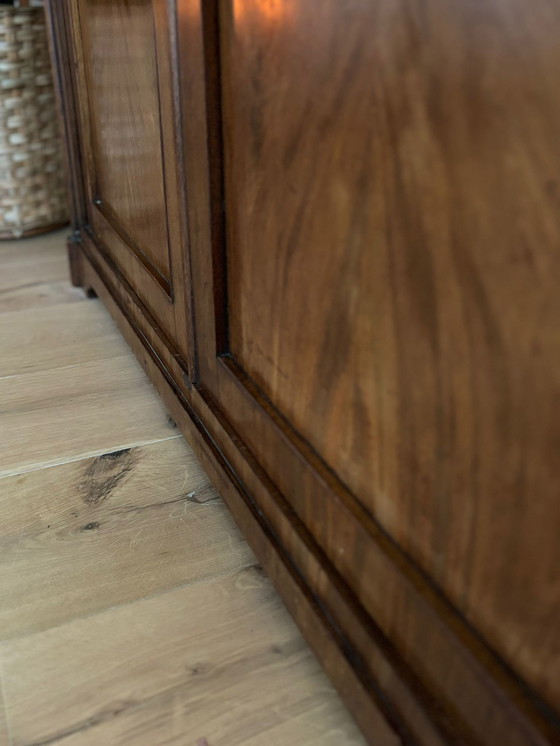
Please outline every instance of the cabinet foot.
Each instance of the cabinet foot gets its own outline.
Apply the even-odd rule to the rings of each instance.
[[[81,237],[79,231],[75,231],[68,237],[67,245],[69,260],[71,281],[73,286],[83,288],[87,298],[98,298],[97,294],[93,288],[87,282],[84,278],[83,263],[83,256],[81,248]]]

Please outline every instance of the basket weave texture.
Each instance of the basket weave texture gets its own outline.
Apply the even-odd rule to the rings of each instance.
[[[43,9],[0,7],[0,238],[17,236],[66,222],[68,217],[68,209],[63,157]]]

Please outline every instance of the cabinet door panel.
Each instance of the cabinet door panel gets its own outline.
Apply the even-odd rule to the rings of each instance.
[[[179,179],[176,132],[177,124],[173,101],[174,75],[170,62],[174,42],[167,4],[145,0],[72,0],[76,7],[78,78],[84,152],[88,222],[88,230],[99,252],[114,262],[141,301],[183,355],[188,353],[188,330],[183,255],[186,250],[182,220],[182,185]]]
[[[375,52],[370,40],[372,11],[342,12],[335,1],[317,4],[283,2],[273,4],[235,3],[223,49],[225,176],[227,236],[227,292],[230,353],[287,419],[370,509],[375,504],[375,423],[379,420],[373,374],[377,331],[374,285],[381,256],[373,238],[381,231],[383,186],[378,167],[383,144],[375,127],[371,72],[375,64]],[[336,19],[344,15],[345,34],[336,33]]]
[[[162,150],[162,135],[159,112],[158,78],[153,10],[150,2],[103,2],[87,0],[81,3],[81,19],[89,95],[93,154],[95,166],[93,197],[109,222],[122,237],[167,284],[170,276]]]
[[[201,305],[200,382],[377,621],[391,615],[374,592],[367,564],[372,555],[362,532],[381,528],[425,572],[478,634],[548,703],[560,704],[555,635],[560,599],[551,594],[551,576],[543,568],[557,567],[560,559],[554,533],[558,479],[550,444],[558,442],[560,415],[550,404],[559,400],[560,347],[554,329],[560,316],[557,290],[559,213],[550,207],[560,163],[554,132],[560,126],[558,21],[548,0],[528,8],[513,0],[486,6],[430,0],[420,13],[417,2],[284,0],[256,2],[219,2],[219,118],[210,103],[211,177],[215,211],[213,267],[215,320]],[[306,473],[316,472],[344,498],[317,503],[318,490],[306,492]],[[336,516],[343,502],[361,525],[344,536],[353,557],[344,556]],[[512,22],[526,29],[522,56],[511,34]],[[300,452],[300,469],[288,453]]]

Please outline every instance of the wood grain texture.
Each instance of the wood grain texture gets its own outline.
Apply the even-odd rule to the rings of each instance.
[[[42,309],[38,315],[36,307],[5,314],[0,319],[0,338],[2,346],[2,358],[0,362],[0,378],[101,360],[126,355],[128,349],[117,329],[99,301],[91,300],[74,305],[70,313],[67,304],[55,305]]]
[[[254,567],[226,577],[171,592],[3,645],[0,656],[6,679],[6,701],[9,709],[14,746],[43,742],[81,744],[108,742],[118,744],[195,743],[205,738],[213,746],[253,743],[359,745],[364,742],[341,705],[262,572]],[[380,735],[379,746],[396,743]],[[99,659],[111,663],[100,669]]]
[[[166,48],[180,75],[180,121],[186,184],[189,250],[181,246],[192,286],[196,350],[190,347],[191,389],[178,350],[186,342],[178,326],[162,323],[157,299],[109,246],[113,267],[89,227],[76,251],[84,277],[109,307],[185,433],[189,435],[328,671],[342,688],[372,743],[380,726],[410,744],[550,744],[558,741],[558,543],[555,538],[558,482],[554,445],[558,441],[559,337],[556,177],[558,170],[558,16],[550,0],[538,0],[530,9],[516,0],[502,0],[491,5],[431,0],[420,7],[409,0],[310,3],[305,0],[178,0],[176,38],[173,19],[157,23],[158,53]],[[79,85],[82,50],[76,28],[72,33]],[[68,0],[66,19],[74,23],[75,0]],[[87,110],[79,127],[87,136]]]
[[[40,280],[33,283],[16,281],[22,273],[19,267],[16,272],[7,273],[9,286],[0,291],[0,313],[7,313],[34,307],[39,308],[62,303],[73,303],[85,300],[83,289],[70,286],[67,280],[48,281],[44,282]],[[45,267],[45,274],[48,274],[50,267]]]
[[[257,3],[229,2],[220,4],[224,161],[228,326],[231,355],[341,478],[370,507],[377,490],[379,471],[374,424],[382,420],[373,373],[378,362],[375,347],[379,327],[373,307],[378,255],[377,237],[384,185],[379,173],[380,152],[389,146],[375,119],[378,70],[374,76],[377,52],[371,38],[382,3],[352,3],[348,8],[335,0],[328,0],[317,6],[304,2]]]
[[[380,719],[380,708],[407,743],[444,744],[455,741],[469,743],[545,744],[554,743],[554,727],[531,722],[534,716],[523,699],[523,691],[504,676],[496,661],[458,621],[419,575],[410,572],[380,534],[368,546],[368,558],[375,570],[361,590],[377,603],[376,618],[391,635],[387,638],[370,624],[322,553],[294,518],[257,465],[237,450],[236,434],[224,429],[196,392],[192,392],[192,406],[178,390],[157,353],[143,347],[143,334],[131,322],[84,257],[86,284],[93,286],[106,304],[160,392],[166,404],[234,514],[245,535],[277,587],[289,609],[366,734],[374,744],[379,731],[386,727]],[[352,525],[346,519],[336,527],[343,536],[351,536]],[[409,660],[423,673],[421,679],[407,666]],[[325,545],[333,529],[325,522]],[[199,425],[202,416],[211,434]],[[395,614],[395,609],[406,609],[406,614]],[[480,717],[480,712],[490,712],[492,717]],[[400,643],[399,653],[394,649],[395,639]],[[325,517],[318,507],[318,517]]]
[[[0,313],[4,313],[24,309],[78,301],[85,298],[83,291],[69,286],[68,281],[69,272],[68,262],[60,248],[65,244],[69,228],[32,240],[0,241],[0,265],[2,269],[0,276]]]
[[[332,691],[310,685],[309,667],[295,655],[288,653],[274,671],[259,669],[252,674],[252,684],[259,692],[256,702],[252,687],[235,684],[214,694],[211,679],[203,689],[205,698],[193,694],[185,687],[163,692],[139,707],[125,711],[117,718],[105,721],[97,727],[73,734],[61,742],[65,746],[97,746],[99,742],[151,746],[163,737],[168,746],[182,746],[187,743],[197,746],[260,746],[264,743],[290,746],[295,743],[313,746],[358,746],[364,743],[350,723],[342,721],[339,703],[333,704]],[[191,734],[207,733],[207,739],[191,738]]]
[[[125,692],[126,708],[120,700],[116,707],[47,737],[49,743],[110,744],[199,743],[198,733],[207,733],[212,743],[291,743],[314,744],[363,743],[350,719],[268,585],[269,602],[255,614],[258,598],[247,604],[247,614],[238,608],[237,595],[266,582],[258,569],[236,583],[233,594],[223,587],[208,594],[200,591],[178,604],[167,604],[164,590],[187,585],[198,588],[255,563],[254,557],[188,446],[178,437],[135,448],[119,450],[0,479],[0,638],[5,648],[17,637],[18,654],[36,650],[37,633],[50,629],[57,655],[37,658],[37,666],[7,667],[6,684],[34,691],[38,698],[58,680],[60,700],[38,712],[28,699],[19,712],[25,725],[31,720],[36,733],[68,726],[64,689],[73,689],[75,671],[87,704],[88,687],[105,687],[107,670],[114,672]],[[0,335],[0,357],[16,379],[27,373],[71,368],[88,378],[89,366],[76,364],[76,355],[117,362],[113,324],[97,302],[84,302],[82,315],[67,322],[60,307],[7,314]],[[5,712],[0,686],[0,746],[31,743],[19,733],[17,711]],[[193,662],[182,681],[168,689],[171,660],[181,660],[185,640],[189,659],[204,651],[204,663]],[[142,699],[146,681],[133,670],[136,653],[142,656],[141,645],[150,650],[149,695]],[[104,650],[90,630],[92,626],[117,644]],[[243,655],[247,641],[256,637],[265,643],[264,654],[253,648]],[[29,263],[26,279],[34,281],[41,269],[40,263]],[[114,436],[114,424],[105,416],[105,431],[109,444]],[[5,713],[15,720],[14,738],[9,740]],[[157,595],[147,615],[140,597]],[[114,605],[126,612],[126,623],[119,613],[97,614]],[[30,428],[24,450],[42,436]],[[69,718],[91,715],[86,705],[71,712]],[[276,632],[285,625],[292,627],[286,643]],[[78,412],[84,403],[77,396],[66,404]],[[90,623],[75,630],[72,621],[85,616]],[[170,645],[160,650],[151,637],[164,643],[171,629]],[[86,649],[85,667],[74,665]],[[24,240],[18,247],[24,254],[30,243]],[[18,349],[18,338],[25,340],[24,349]],[[104,434],[98,419],[99,438]]]
[[[1,679],[1,674],[0,677],[0,746],[12,746],[10,737],[9,732],[9,728],[7,720],[7,716],[5,708]]]
[[[222,433],[215,417],[194,389],[185,389],[191,396],[194,409],[177,387],[165,365],[160,350],[147,346],[144,330],[136,326],[134,314],[129,316],[125,297],[119,304],[119,296],[113,297],[109,288],[93,268],[83,243],[84,285],[94,288],[113,316],[150,377],[156,385],[175,421],[186,436],[205,469],[230,508],[253,549],[262,563],[325,669],[334,680],[347,705],[364,731],[377,737],[389,728],[381,701],[385,705],[386,693],[394,688],[400,693],[398,705],[414,722],[417,731],[431,734],[432,738],[421,740],[434,746],[442,743],[435,734],[433,726],[408,686],[390,666],[379,649],[367,648],[369,663],[373,659],[383,673],[382,694],[371,692],[372,682],[357,675],[355,665],[359,657],[350,639],[340,639],[330,608],[306,584],[309,575],[321,577],[322,570],[317,571],[317,563],[302,560],[291,544],[284,547],[276,541],[276,526],[268,521],[260,507],[272,498],[267,482],[265,488],[235,445],[232,432]],[[246,491],[253,488],[259,484],[258,508]],[[346,612],[353,613],[343,601],[341,618],[347,621]],[[290,540],[306,542],[305,538],[296,536],[291,525]],[[286,561],[287,551],[294,556],[299,568]],[[204,417],[204,427],[198,416]]]
[[[231,355],[369,513],[421,567],[494,648],[551,703],[560,707],[559,588],[560,547],[555,519],[560,481],[553,445],[560,439],[560,354],[557,244],[560,230],[555,192],[560,161],[553,130],[560,125],[558,45],[553,44],[560,22],[549,0],[529,9],[511,0],[485,8],[433,0],[418,10],[414,2],[328,2],[221,3],[221,34],[228,322]],[[247,420],[249,404],[240,402],[236,421]],[[311,507],[299,499],[299,513],[307,519]],[[224,394],[226,412],[234,401]],[[510,23],[524,29],[516,36]]]
[[[164,409],[154,396],[153,390],[138,364],[126,356],[37,372],[0,379],[0,409],[2,420],[0,435],[0,476],[28,471],[45,466],[178,436]]]
[[[84,300],[85,296],[81,289],[70,287],[68,281],[68,262],[61,254],[56,260],[37,258],[37,279],[29,281],[30,266],[28,261],[16,262],[10,265],[2,263],[2,273],[0,279],[0,313],[47,306],[55,304],[68,303]]]
[[[102,3],[86,0],[71,0],[73,16],[57,25],[72,30],[71,38],[76,62],[76,106],[80,132],[72,135],[72,150],[81,146],[81,154],[86,217],[87,231],[92,236],[99,257],[114,263],[144,300],[149,313],[165,334],[173,338],[184,361],[187,374],[192,375],[194,357],[187,248],[188,234],[184,212],[185,192],[178,112],[178,84],[173,43],[175,22],[166,3]]]
[[[158,90],[158,75],[153,12],[151,2],[131,3],[122,1],[109,4],[92,0],[80,0],[79,8],[88,86],[88,97],[95,171],[93,177],[93,196],[111,223],[168,284],[170,277],[169,248],[167,225]]]
[[[70,232],[70,227],[47,233],[37,237],[21,240],[19,239],[0,241],[0,259],[3,268],[23,262],[34,263],[43,259],[57,263],[61,272],[60,279],[68,277],[68,267],[63,265],[63,255],[60,250]],[[39,279],[40,275],[33,279]]]
[[[222,502],[190,449],[180,437],[151,445],[118,451],[24,474],[0,479],[0,512],[2,519],[0,534],[0,638],[5,639],[43,630],[69,620],[172,588],[237,570],[254,562],[254,558]]]

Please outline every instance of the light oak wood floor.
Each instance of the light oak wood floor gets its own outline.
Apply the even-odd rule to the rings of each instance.
[[[0,243],[0,693],[0,746],[92,745],[191,746],[344,746],[365,743],[297,630],[230,516],[101,304],[68,285],[63,231],[42,238]]]

